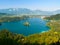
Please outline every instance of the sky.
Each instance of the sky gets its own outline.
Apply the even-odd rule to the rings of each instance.
[[[0,9],[11,8],[27,8],[33,10],[41,10],[48,11],[52,11],[60,9],[60,0],[0,0]]]

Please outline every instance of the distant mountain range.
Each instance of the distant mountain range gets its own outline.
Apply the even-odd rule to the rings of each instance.
[[[25,8],[16,8],[18,9],[14,8],[11,8],[7,9],[0,9],[0,13],[4,13],[17,15],[49,15],[60,14],[60,10],[52,11],[46,11],[36,10],[32,10]]]

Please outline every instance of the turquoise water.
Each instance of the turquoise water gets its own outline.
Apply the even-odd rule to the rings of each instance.
[[[47,26],[46,25],[47,22],[45,20],[38,18],[28,18],[30,19],[23,20],[12,22],[6,22],[2,23],[2,26],[1,24],[0,29],[7,29],[12,32],[15,33],[22,34],[26,36],[37,33],[41,33],[41,32],[49,30],[49,27]],[[30,26],[24,26],[23,23],[26,22],[27,20],[30,24]]]

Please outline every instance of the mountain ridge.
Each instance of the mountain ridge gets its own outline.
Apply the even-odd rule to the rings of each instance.
[[[33,10],[25,8],[10,8],[6,9],[0,9],[0,13],[5,13],[9,14],[22,15],[51,15],[60,14],[60,10],[52,11],[47,11],[37,10]]]

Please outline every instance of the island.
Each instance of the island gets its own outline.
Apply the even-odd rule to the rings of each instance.
[[[30,26],[30,23],[26,21],[26,22],[23,23],[24,26]]]

